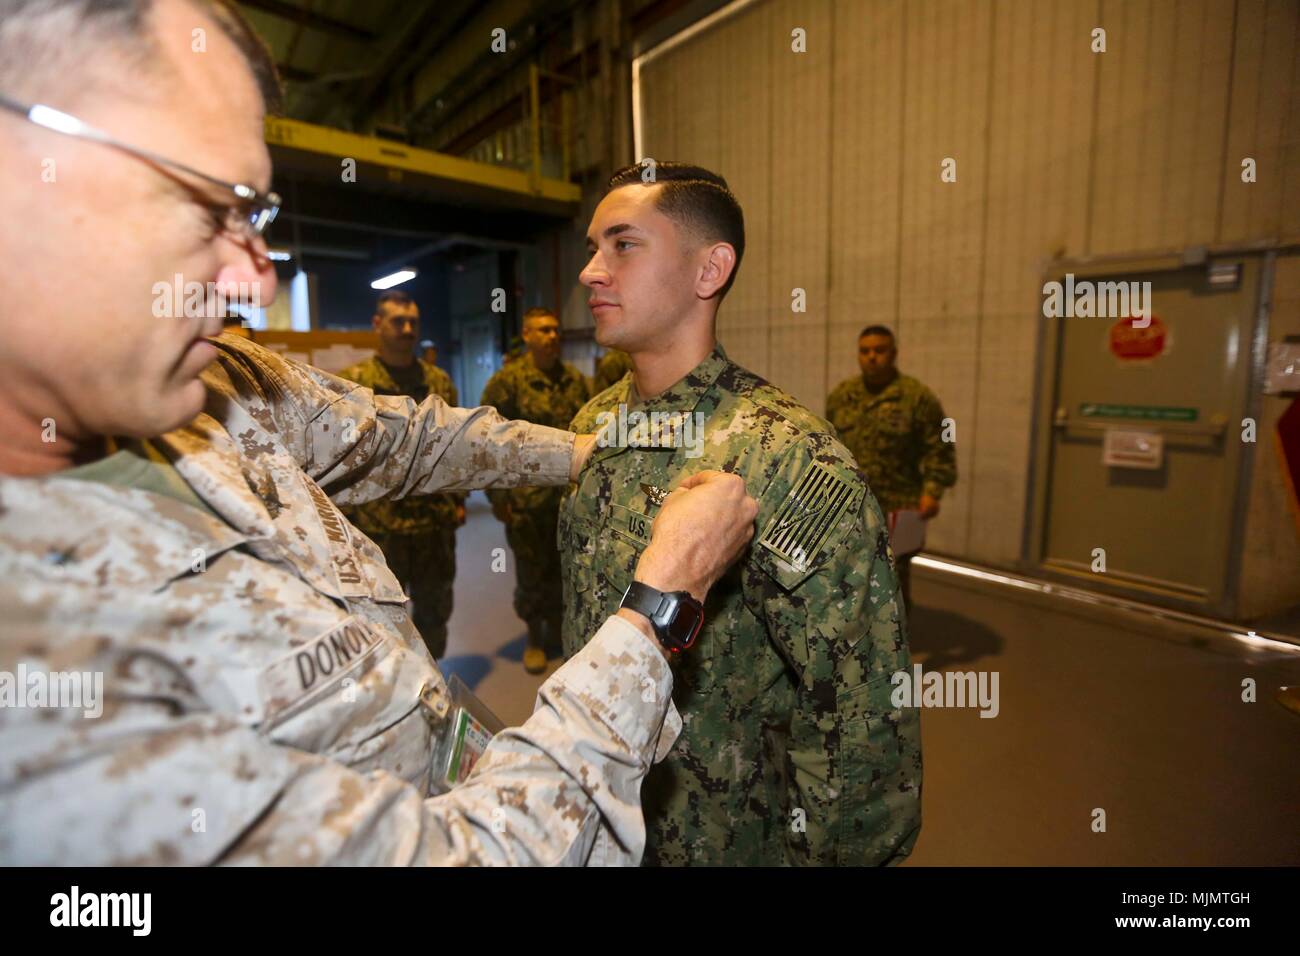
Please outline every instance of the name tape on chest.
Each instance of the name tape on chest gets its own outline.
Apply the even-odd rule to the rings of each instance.
[[[824,464],[815,462],[804,471],[793,490],[786,496],[759,539],[759,544],[799,570],[806,568],[814,559],[822,545],[843,514],[859,502],[861,490],[860,484],[848,480]]]
[[[391,649],[393,642],[389,635],[372,627],[354,615],[337,624],[302,647],[270,664],[260,673],[258,682],[265,712],[263,730],[282,722],[322,698],[347,677],[357,678],[366,672]]]

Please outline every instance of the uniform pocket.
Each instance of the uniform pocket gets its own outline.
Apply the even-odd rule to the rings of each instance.
[[[595,577],[598,593],[598,599],[607,605],[612,605],[611,613],[616,610],[624,594],[634,578],[635,570],[644,548],[623,535],[614,533],[607,527],[603,531],[599,545]]]
[[[845,776],[845,811],[840,818],[840,864],[873,865],[898,862],[913,846],[920,829],[921,756],[919,714],[915,707],[897,708],[891,699],[895,687],[888,672],[841,696],[837,702],[842,725],[840,742]]]
[[[556,559],[560,562],[563,611],[562,642],[565,658],[571,657],[578,652],[593,635],[603,618],[592,598],[595,533],[586,521],[572,516],[567,504],[560,508],[556,537],[557,551]]]
[[[674,666],[676,689],[673,696],[680,707],[688,706],[690,700],[714,687],[716,664],[731,646],[733,636],[727,632],[725,621],[710,616],[719,612],[721,606],[715,601],[707,604],[705,622],[694,646],[679,656]],[[585,596],[596,605],[607,609],[607,613],[614,613],[634,578],[637,564],[647,545],[634,543],[630,537],[611,531],[608,527],[602,530],[596,565],[591,576],[595,582],[595,592]],[[711,594],[717,596],[725,586],[720,583]]]
[[[840,408],[835,411],[829,420],[841,439],[853,431],[857,423],[857,410],[853,408]]]

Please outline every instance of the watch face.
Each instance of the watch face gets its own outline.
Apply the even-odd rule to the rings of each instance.
[[[703,623],[703,615],[702,611],[685,602],[680,602],[677,607],[675,615],[665,628],[668,637],[672,644],[677,646],[684,650],[689,648],[694,642]]]

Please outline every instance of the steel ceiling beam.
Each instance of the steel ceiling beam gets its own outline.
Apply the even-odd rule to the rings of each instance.
[[[378,39],[378,34],[354,24],[311,11],[282,0],[240,0],[240,5],[258,10],[317,31],[343,37],[357,42],[370,43]]]

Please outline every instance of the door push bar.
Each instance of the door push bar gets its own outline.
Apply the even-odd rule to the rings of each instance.
[[[1153,420],[1101,421],[1072,419],[1065,408],[1058,406],[1054,419],[1054,427],[1060,429],[1079,429],[1103,432],[1120,427],[1153,431],[1157,433],[1174,436],[1222,439],[1225,433],[1227,420],[1226,415],[1219,413],[1212,415],[1206,425]]]

